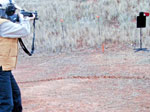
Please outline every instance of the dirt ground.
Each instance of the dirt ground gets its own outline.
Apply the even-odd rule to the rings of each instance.
[[[33,57],[23,56],[19,56],[18,62],[17,69],[13,72],[20,87],[21,88],[24,112],[150,112],[150,52],[145,51],[134,52],[133,48],[125,46],[120,46],[112,45],[105,47],[105,51],[103,54],[100,48],[94,49],[84,49],[73,52],[63,53],[36,53]]]

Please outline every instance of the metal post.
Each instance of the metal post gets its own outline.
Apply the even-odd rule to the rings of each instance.
[[[143,41],[142,36],[143,38],[142,28],[140,28],[140,48],[136,49],[135,48],[135,52],[142,51],[150,51],[148,50],[146,49],[148,48],[142,48],[142,44],[143,46],[142,41]]]
[[[98,25],[99,37],[101,35],[100,28],[100,21],[99,17],[97,17],[98,19]]]
[[[61,23],[62,31],[62,39],[64,39],[64,28],[63,23]]]
[[[140,48],[142,51],[142,36],[143,36],[142,32],[142,28],[140,28]]]

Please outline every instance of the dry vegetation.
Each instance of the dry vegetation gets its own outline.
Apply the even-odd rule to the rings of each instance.
[[[103,41],[112,42],[118,42],[138,45],[139,41],[139,29],[136,28],[136,16],[142,11],[150,12],[150,0],[16,0],[20,6],[25,8],[25,9],[33,11],[33,10],[37,10],[39,14],[39,21],[37,21],[36,36],[36,47],[40,50],[48,50],[51,52],[57,52],[66,50],[73,50],[78,48],[91,47],[97,47],[101,45]],[[147,17],[147,28],[143,29],[144,39],[144,44],[146,47],[150,47],[150,34],[149,30],[150,22],[149,23],[150,17]],[[31,39],[24,40],[30,44],[31,44]],[[63,18],[63,22],[59,21]]]

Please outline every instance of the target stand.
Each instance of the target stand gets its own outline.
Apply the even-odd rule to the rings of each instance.
[[[140,12],[139,16],[137,16],[137,28],[140,28],[140,48],[135,49],[134,48],[135,52],[144,51],[150,51],[146,48],[143,48],[142,45],[143,44],[142,41],[143,43],[142,36],[143,36],[142,32],[142,28],[145,28],[146,26],[146,17],[149,16],[149,13],[145,12]]]

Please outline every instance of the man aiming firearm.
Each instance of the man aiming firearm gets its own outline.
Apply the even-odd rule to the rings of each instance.
[[[22,112],[21,93],[16,81],[12,74],[11,70],[15,69],[17,60],[18,48],[18,40],[19,38],[26,37],[30,32],[30,25],[29,20],[36,18],[34,17],[36,16],[30,17],[25,17],[21,14],[17,14],[19,15],[19,22],[15,23],[14,24],[11,20],[10,22],[10,17],[15,14],[16,10],[20,8],[15,4],[15,2],[11,0],[0,0],[0,112]]]

